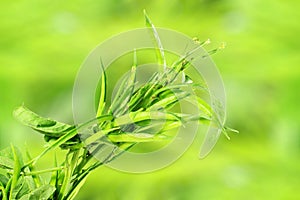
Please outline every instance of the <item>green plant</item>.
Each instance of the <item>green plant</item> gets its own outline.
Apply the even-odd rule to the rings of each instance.
[[[172,138],[170,131],[175,129],[190,121],[206,122],[211,121],[228,136],[218,116],[206,101],[199,96],[195,95],[194,91],[208,92],[206,86],[195,83],[183,72],[191,64],[185,60],[191,52],[186,53],[186,57],[180,58],[169,67],[165,67],[163,71],[155,72],[149,80],[140,87],[136,87],[136,73],[137,63],[136,52],[134,52],[133,65],[130,72],[123,80],[114,99],[109,106],[106,100],[107,82],[104,67],[100,83],[99,98],[96,117],[85,123],[76,125],[70,125],[39,116],[24,106],[20,106],[14,111],[14,115],[20,122],[44,135],[47,146],[43,152],[33,159],[27,151],[27,162],[23,161],[20,151],[15,146],[0,151],[0,166],[2,170],[0,176],[0,198],[5,200],[18,199],[24,200],[31,199],[48,199],[69,200],[74,198],[90,173],[100,166],[110,162],[135,145],[139,143],[163,141]],[[35,167],[40,158],[57,147],[66,151],[65,161],[58,163],[56,159],[53,168],[38,171]],[[158,36],[155,28],[145,13],[147,25],[151,31],[157,47],[156,52],[159,64],[166,66],[166,59]],[[174,107],[183,99],[196,105],[202,112],[198,115],[178,113]],[[93,155],[105,148],[107,144],[115,146],[102,160],[93,159]],[[42,181],[41,173],[52,173],[49,182]],[[82,129],[89,129],[90,133],[79,137]],[[188,86],[193,91],[185,90]],[[217,48],[209,53],[217,52]],[[206,43],[199,43],[199,47]],[[156,127],[160,127],[158,132]]]

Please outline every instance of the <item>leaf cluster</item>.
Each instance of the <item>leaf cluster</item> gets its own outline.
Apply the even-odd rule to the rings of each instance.
[[[168,133],[190,121],[205,122],[210,122],[220,129],[225,130],[218,115],[204,99],[197,95],[197,91],[208,93],[206,86],[195,82],[183,71],[191,65],[186,59],[192,52],[188,52],[185,56],[180,58],[168,67],[163,48],[156,29],[145,12],[146,24],[155,44],[158,63],[163,66],[163,70],[155,72],[147,82],[138,87],[136,79],[137,58],[135,50],[131,71],[123,80],[111,104],[107,103],[107,79],[103,64],[101,61],[102,75],[100,82],[98,106],[95,118],[82,124],[70,125],[40,116],[24,106],[18,107],[14,112],[14,116],[23,124],[42,134],[47,145],[43,152],[32,159],[27,151],[27,162],[24,162],[20,151],[14,146],[0,151],[0,199],[6,200],[17,199],[25,200],[30,199],[46,199],[70,200],[74,198],[90,173],[99,166],[110,162],[135,145],[140,143],[165,141],[171,139]],[[50,151],[59,148],[66,152],[65,160],[59,164],[56,158],[52,168],[37,170],[36,165],[40,158]],[[188,114],[179,112],[175,109],[181,101],[186,101],[196,106],[201,111],[197,114]],[[109,146],[114,148],[100,160],[93,159],[93,155],[105,150]],[[40,176],[45,173],[52,173],[50,180],[45,180]],[[206,43],[198,43],[200,47]]]

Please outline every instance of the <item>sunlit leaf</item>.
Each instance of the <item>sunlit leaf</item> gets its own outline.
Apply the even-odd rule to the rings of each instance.
[[[55,187],[51,185],[44,185],[32,191],[28,194],[25,195],[20,198],[20,200],[40,200],[45,199],[45,200],[49,199],[54,192],[55,191]]]
[[[11,148],[13,155],[14,163],[12,179],[11,184],[9,199],[13,199],[13,192],[15,188],[17,185],[18,180],[20,176],[20,174],[23,164],[22,157],[18,149],[12,145],[11,144]]]
[[[96,117],[102,116],[100,115],[103,113],[105,105],[106,93],[107,87],[107,83],[105,70],[102,60],[100,60],[101,64],[102,74],[101,81],[101,85],[99,101]]]
[[[137,133],[133,134],[129,133],[124,133],[120,134],[114,135],[109,135],[107,136],[110,141],[115,142],[125,142],[134,143],[149,142],[158,141],[168,139],[166,136],[160,135],[155,135],[144,133]]]
[[[157,31],[155,27],[148,16],[145,10],[144,9],[144,14],[146,21],[146,25],[151,31],[150,30],[152,38],[153,36],[154,43],[156,46],[156,53],[158,61],[158,62],[161,66],[162,64],[165,70],[167,66],[165,56],[163,47],[159,36]]]
[[[74,128],[75,127],[67,124],[66,124],[47,118],[42,117],[31,111],[27,108],[24,106],[20,106],[14,110],[14,117],[20,121],[23,124],[43,134],[53,137],[59,137],[63,135],[69,131],[70,130]]]

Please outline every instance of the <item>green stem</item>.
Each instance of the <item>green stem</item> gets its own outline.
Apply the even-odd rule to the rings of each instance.
[[[38,185],[38,187],[41,186],[41,180],[39,176],[36,175],[38,174],[32,174],[32,177],[37,187]],[[27,148],[26,153],[26,154],[29,160],[32,160],[32,158]],[[29,173],[33,173],[31,172],[34,171],[35,167],[34,169],[34,166],[30,165],[28,167],[30,171]]]
[[[10,190],[9,199],[12,199],[13,195],[13,191],[15,187],[17,184],[17,182],[20,176],[21,168],[21,164],[20,164],[18,156],[16,151],[13,145],[11,145],[11,147],[13,154],[14,161],[13,174],[11,179],[12,179]]]
[[[91,172],[95,169],[104,164],[107,163],[111,162],[114,158],[118,157],[122,152],[118,154],[114,155],[116,148],[101,162],[97,162],[90,166],[85,170],[82,173],[78,174],[76,178],[75,178],[73,183],[69,191],[64,197],[65,200],[70,200],[74,198],[76,194],[79,190],[83,184],[83,183],[86,178],[90,173]]]
[[[6,185],[5,189],[5,193],[8,194],[10,190],[12,181],[11,177]]]
[[[41,174],[55,171],[63,170],[65,168],[63,167],[56,167],[54,168],[53,168],[42,170],[30,172],[26,172],[28,173],[24,172],[25,177],[26,176],[29,176]]]
[[[68,161],[68,154],[66,158],[66,170],[64,179],[60,192],[58,200],[59,199],[63,199],[68,189],[68,187],[70,183],[72,175],[77,163],[79,154],[79,150],[75,151],[74,151],[72,156],[70,164]]]
[[[0,186],[0,190],[2,191],[2,200],[7,200],[7,195],[4,187],[2,186]]]
[[[104,144],[99,144],[97,148],[92,152],[89,152],[86,148],[84,151],[84,153],[83,153],[81,162],[78,164],[74,171],[75,173],[76,174],[80,174],[82,170],[85,166],[97,152],[99,152],[102,147],[104,147]]]

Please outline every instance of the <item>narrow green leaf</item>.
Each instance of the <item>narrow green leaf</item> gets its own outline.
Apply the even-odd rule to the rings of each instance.
[[[168,125],[166,124],[171,124],[168,122],[163,121],[159,121],[153,122],[152,120],[152,123],[148,124],[145,126],[139,126],[132,132],[135,133],[142,133],[155,134],[164,127]],[[178,122],[179,124],[181,123],[179,122]],[[172,121],[171,123],[173,123]]]
[[[5,187],[0,183],[0,198],[3,200],[7,200],[7,195]]]
[[[59,193],[58,199],[63,199],[67,193],[70,185],[72,173],[76,166],[78,160],[79,152],[80,151],[75,151],[73,152],[69,152],[66,158],[65,169],[65,174],[63,182],[61,187]],[[71,161],[69,163],[68,155],[72,155]]]
[[[136,66],[132,66],[130,74],[125,78],[123,83],[121,85],[118,92],[118,95],[115,96],[114,103],[112,107],[112,109],[114,116],[119,116],[127,112],[129,107],[128,105],[128,101],[129,103],[131,99],[134,91],[135,82],[136,78]]]
[[[87,177],[85,177],[85,178],[81,180],[77,186],[71,190],[70,191],[66,196],[67,197],[66,200],[73,200],[76,196],[81,188],[85,182]]]
[[[186,98],[187,97],[191,95],[190,93],[182,91],[182,92],[175,93],[174,92],[172,96],[166,97],[163,98],[155,103],[150,107],[149,106],[149,110],[154,109],[163,108],[168,109],[175,105],[175,104],[181,100]]]
[[[138,133],[134,134],[130,133],[121,133],[123,134],[113,135],[109,135],[107,136],[110,141],[115,142],[128,142],[132,143],[149,142],[159,141],[163,140],[168,139],[166,136],[162,135],[155,135],[144,133]]]
[[[37,173],[36,175],[32,175],[32,177],[37,187],[39,187],[41,184],[41,178]],[[32,160],[32,158],[28,150],[29,149],[26,149],[26,153],[28,160]],[[30,172],[36,169],[35,168],[35,167],[31,165],[29,165],[28,168]]]
[[[192,85],[182,84],[175,84],[173,85],[168,85],[160,88],[156,90],[155,91],[152,96],[152,98],[156,97],[157,96],[161,96],[165,93],[170,94],[168,93],[173,93],[173,91],[177,91],[179,89],[186,87],[193,87]]]
[[[105,130],[101,130],[97,132],[89,137],[84,141],[85,145],[87,145],[92,143],[96,141],[102,137],[106,135],[111,132],[116,131],[114,130],[118,130],[121,128],[119,127],[115,127],[110,129]]]
[[[130,76],[126,76],[122,81],[116,94],[112,102],[109,110],[113,113],[115,113],[115,111],[124,100],[124,94],[126,91],[126,85],[128,81],[129,77]]]
[[[213,120],[208,116],[200,114],[187,114],[177,113],[177,115],[181,118],[184,123],[186,122],[197,121],[200,123],[201,122],[209,122]]]
[[[200,110],[202,111],[207,115],[211,117],[213,114],[213,112],[211,106],[204,100],[198,96],[197,95],[196,99],[198,103],[197,105],[199,109]]]
[[[140,122],[145,120],[149,120],[174,121],[180,121],[180,118],[179,118],[175,115],[171,113],[162,112],[158,111],[151,111],[147,112],[130,112],[130,113],[119,117],[115,119],[115,124],[119,126],[127,124],[135,123]]]
[[[132,96],[131,100],[129,101],[128,106],[130,111],[135,111],[140,108],[142,107],[139,107],[140,103],[144,100],[144,96],[145,94],[151,86],[150,84],[146,84],[144,85],[137,90]]]
[[[134,49],[133,62],[133,67],[137,67],[137,54],[136,49]]]
[[[182,124],[181,122],[172,122],[170,123],[166,123],[164,127],[161,129],[159,133],[161,133],[174,129],[179,127],[183,125]]]
[[[166,61],[164,51],[162,44],[157,31],[155,27],[148,16],[145,10],[144,9],[144,14],[146,22],[146,26],[149,27],[150,33],[151,31],[151,37],[152,35],[156,48],[156,53],[158,61],[158,64],[163,65],[165,71],[167,66]]]
[[[11,177],[7,183],[5,189],[5,193],[8,194],[9,194],[9,193],[11,189],[12,177]],[[7,197],[8,199],[8,196]]]
[[[20,176],[21,169],[23,164],[22,162],[22,158],[19,152],[16,151],[18,151],[12,144],[11,147],[14,159],[14,164],[12,180],[11,184],[10,193],[9,199],[12,199],[13,193],[13,189],[14,191],[16,184],[17,186],[17,182]]]
[[[105,69],[103,64],[102,59],[100,59],[102,71],[101,82],[101,87],[99,101],[96,117],[97,117],[101,116],[103,112],[105,107],[106,91],[107,87],[107,83]]]

